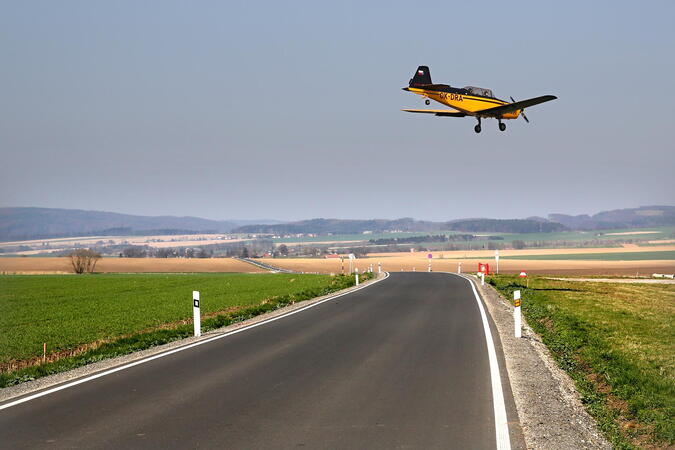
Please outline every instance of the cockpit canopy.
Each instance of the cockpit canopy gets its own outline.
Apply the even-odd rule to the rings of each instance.
[[[475,95],[486,97],[494,98],[494,96],[492,92],[492,90],[488,89],[471,86],[465,86],[463,89],[467,90],[470,94]]]

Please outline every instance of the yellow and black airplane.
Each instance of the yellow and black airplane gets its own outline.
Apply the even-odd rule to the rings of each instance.
[[[409,86],[402,89],[425,97],[425,104],[430,105],[430,98],[453,109],[428,110],[422,109],[402,109],[407,112],[433,114],[437,116],[459,117],[472,116],[477,117],[478,123],[474,128],[476,133],[481,133],[481,118],[496,118],[499,122],[499,129],[504,132],[507,125],[501,121],[507,119],[515,119],[522,115],[526,122],[530,123],[524,113],[524,108],[556,99],[558,97],[551,95],[547,95],[516,102],[511,96],[511,103],[495,97],[490,89],[469,86],[458,88],[443,84],[432,84],[428,66],[419,66],[414,76],[409,82]]]

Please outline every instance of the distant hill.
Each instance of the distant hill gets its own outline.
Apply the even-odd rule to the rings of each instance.
[[[552,232],[568,230],[586,230],[667,226],[675,226],[675,206],[644,206],[644,207],[606,211],[593,215],[578,215],[550,214],[547,219],[539,217],[530,217],[526,219],[498,219],[480,218],[464,219],[445,222],[419,221],[411,218],[354,220],[332,219],[321,218],[291,222],[283,222],[271,220],[255,221],[234,220],[220,221],[191,217],[158,216],[154,217],[123,214],[109,212],[63,209],[11,207],[0,208],[0,241],[95,235],[132,235],[212,233],[289,234],[359,234],[366,231],[377,232],[391,231],[434,232],[449,230],[479,233],[519,233]]]
[[[224,233],[244,224],[252,221],[218,221],[192,217],[156,216],[140,216],[107,212],[64,209],[21,207],[6,207],[0,209],[0,241],[22,240],[73,236],[96,235],[171,234],[181,234],[205,232]]]
[[[591,216],[587,215],[579,215],[575,216],[560,214],[550,214],[548,217],[550,221],[557,222],[562,224],[571,229],[580,230],[589,230],[619,228],[631,228],[665,226],[671,226],[675,225],[675,206],[644,206],[636,208],[620,209],[601,212]]]
[[[275,234],[281,235],[302,233],[325,234],[357,234],[365,231],[380,232],[397,230],[401,231],[432,232],[451,230],[466,232],[521,233],[556,232],[571,230],[584,230],[662,226],[675,226],[675,206],[645,206],[637,208],[614,210],[601,212],[592,216],[586,215],[575,216],[559,214],[550,214],[548,219],[535,216],[524,219],[499,219],[481,218],[463,219],[446,222],[417,221],[411,218],[404,218],[393,220],[378,219],[368,220],[315,219],[277,224],[257,224],[238,227],[231,231],[238,233]]]

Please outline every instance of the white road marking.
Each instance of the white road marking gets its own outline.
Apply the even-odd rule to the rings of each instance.
[[[506,410],[501,381],[501,377],[495,347],[486,313],[473,281],[465,276],[457,275],[467,280],[471,285],[481,316],[484,332],[486,339],[489,361],[493,399],[493,404],[495,420],[496,441],[497,449],[502,450],[511,450]],[[446,272],[455,275],[454,273]]]
[[[290,316],[335,299],[369,287],[386,279],[389,277],[389,273],[385,271],[385,277],[347,292],[342,293],[275,317],[235,330],[174,349],[145,358],[111,369],[89,376],[52,388],[0,405],[0,410],[6,409],[71,387],[99,378],[145,363],[204,344],[264,325]]]

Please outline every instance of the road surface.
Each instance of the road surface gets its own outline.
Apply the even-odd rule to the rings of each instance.
[[[0,447],[5,448],[230,448],[234,449],[347,448],[440,448],[485,449],[496,448],[495,409],[486,339],[478,305],[468,281],[457,276],[439,273],[395,273],[384,281],[287,317],[257,327],[0,410]],[[513,410],[509,390],[505,391],[507,412]],[[511,412],[507,420],[517,421]]]

